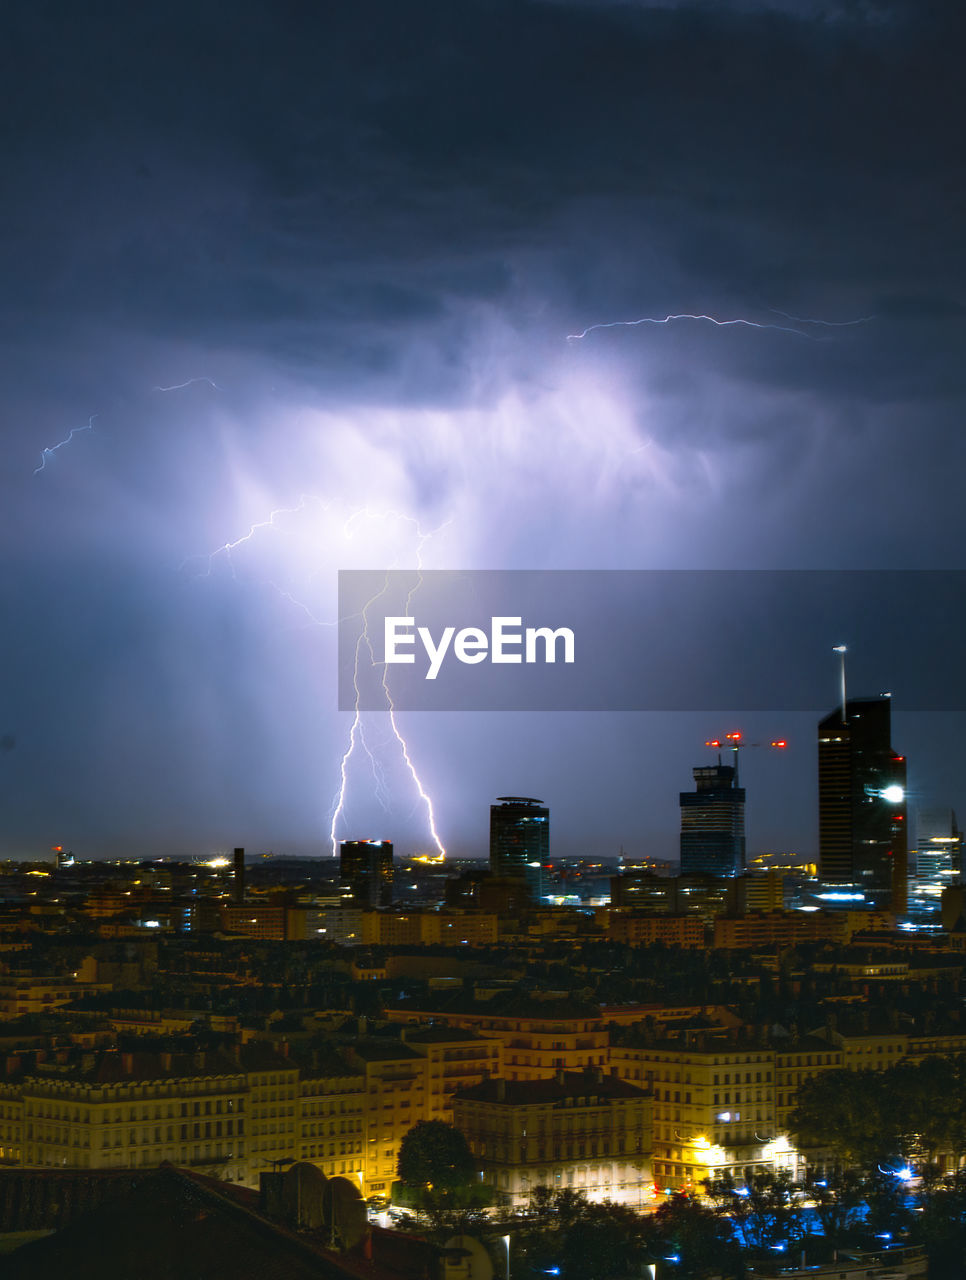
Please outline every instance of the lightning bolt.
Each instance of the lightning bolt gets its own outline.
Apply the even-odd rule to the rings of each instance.
[[[775,314],[792,321],[793,325],[784,325],[768,322],[760,322],[744,318],[721,319],[707,314],[689,313],[677,313],[659,317],[644,317],[632,320],[595,323],[580,332],[567,335],[567,342],[580,341],[593,331],[622,327],[637,327],[645,325],[667,326],[673,322],[686,320],[709,323],[717,327],[745,327],[783,332],[811,340],[817,340],[815,336],[800,328],[793,327],[794,324],[833,327],[842,327],[866,323],[875,317],[862,317],[857,319],[839,322],[803,319],[774,310]]]
[[[377,664],[368,624],[368,612],[384,592],[388,583],[387,577],[386,585],[367,602],[361,611],[362,627],[356,643],[353,674],[355,706],[346,747],[339,764],[339,784],[332,802],[329,833],[333,854],[338,853],[338,828],[346,807],[351,762],[358,748],[365,753],[373,776],[376,798],[387,811],[389,795],[382,763],[366,736],[361,707],[360,673],[367,652],[370,667]],[[313,506],[324,512],[332,511],[332,503],[313,495],[302,495],[296,505],[274,509],[263,519],[252,522],[244,534],[219,546],[206,555],[187,557],[180,565],[182,571],[199,564],[206,566],[196,576],[210,576],[217,557],[225,557],[234,580],[238,581],[232,554],[265,531],[288,533],[279,523],[283,517],[295,516]],[[388,682],[388,668],[383,662],[381,681],[385,698],[388,724],[420,803],[425,807],[428,829],[439,859],[445,858],[446,851],[439,834],[433,802],[421,779],[398,721]],[[350,512],[341,528],[347,541],[355,536],[360,525],[366,522],[391,520],[408,524],[415,532],[415,555],[417,579],[407,596],[406,607],[410,607],[413,597],[421,582],[422,552],[427,541],[445,528],[449,521],[426,533],[414,517],[394,509],[378,510],[365,506]],[[284,599],[304,612],[314,626],[335,627],[338,621],[319,619],[298,596],[269,580],[268,584]],[[390,568],[399,567],[397,559]]]
[[[95,413],[90,415],[88,422],[82,426],[73,428],[65,439],[53,446],[43,448],[40,465],[34,469],[33,474],[38,474],[46,469],[47,461],[55,452],[69,444],[76,435],[82,432],[93,430],[93,423],[99,414]],[[156,386],[151,389],[153,393],[164,393],[176,391],[187,388],[198,383],[203,383],[218,391],[222,390],[213,380],[205,376],[192,378],[182,383],[168,386]]]
[[[166,393],[188,388],[194,385],[201,383],[208,385],[212,389],[218,391],[223,390],[212,379],[206,376],[200,376],[191,378],[179,384],[175,384],[168,386],[156,386],[151,389],[155,393]]]
[[[365,750],[369,752],[363,736],[361,713],[361,691],[359,685],[359,663],[364,650],[368,651],[370,664],[375,666],[375,657],[368,629],[368,611],[384,593],[388,584],[388,577],[386,583],[364,606],[362,612],[363,626],[356,644],[353,677],[355,695],[355,709],[347,748],[340,765],[340,786],[334,799],[330,827],[330,838],[333,856],[338,852],[337,827],[345,808],[349,763],[357,740],[361,740]],[[388,666],[383,662],[381,683],[386,701],[389,724],[417,793],[426,810],[428,828],[439,858],[445,858],[446,851],[437,830],[434,806],[420,779],[406,742],[398,726],[395,709],[388,682]],[[426,542],[445,527],[448,522],[425,534],[416,518],[393,511],[386,514],[411,524],[415,528],[417,538],[415,552],[417,578],[407,595],[405,609],[409,612],[413,598],[421,583],[422,551]],[[365,508],[355,512],[348,518],[344,527],[347,537],[352,536],[354,523],[362,517],[377,518],[376,514]]]
[[[329,510],[329,504],[303,494],[295,506],[276,508],[264,519],[251,524],[247,532],[234,540],[226,542],[205,555],[185,557],[178,569],[183,572],[190,564],[202,561],[207,561],[207,568],[203,576],[210,576],[215,559],[220,556],[224,556],[228,562],[233,578],[237,580],[232,555],[239,547],[251,541],[260,530],[276,528],[276,520],[283,516],[296,514],[304,510],[312,503],[318,503],[322,510]],[[311,615],[304,605],[284,592],[280,593]]]
[[[835,328],[849,327],[868,323],[874,321],[877,317],[872,315],[841,321],[832,321],[820,319],[805,318],[789,314],[774,308],[769,308],[772,313],[799,324]]]
[[[93,424],[98,414],[92,414],[85,425],[78,427],[72,428],[67,437],[53,446],[43,448],[40,465],[34,469],[34,475],[38,474],[46,469],[47,461],[55,452],[69,444],[76,435],[82,432],[93,430]]]

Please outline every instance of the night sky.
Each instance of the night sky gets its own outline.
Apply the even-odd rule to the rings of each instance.
[[[966,437],[962,21],[956,4],[789,0],[481,0],[148,4],[11,1],[0,30],[2,425],[0,856],[42,856],[59,843],[84,856],[205,852],[241,844],[254,851],[325,853],[351,716],[336,711],[336,570],[352,568],[961,568]],[[551,806],[554,852],[677,856],[678,799],[710,736],[788,737],[787,753],[747,752],[749,849],[816,849],[815,721],[836,702],[835,644],[849,642],[853,692],[894,692],[894,746],[908,755],[912,802],[966,807],[959,713],[917,714],[902,706],[909,658],[901,646],[871,663],[857,637],[836,633],[804,656],[827,695],[810,713],[402,713],[398,722],[452,853],[484,853],[490,800],[505,793],[539,796]],[[341,835],[393,838],[402,853],[431,847],[426,810],[383,716],[370,716],[349,767]],[[942,618],[915,617],[947,652],[962,647],[966,603],[946,600]],[[688,313],[755,322],[721,327],[701,319],[590,330],[595,325]]]

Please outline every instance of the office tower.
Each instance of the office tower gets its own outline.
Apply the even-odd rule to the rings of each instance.
[[[955,812],[948,808],[922,808],[917,813],[916,852],[916,883],[918,891],[929,897],[939,897],[943,889],[961,877],[963,869],[964,834],[958,830]]]
[[[719,876],[733,876],[743,873],[745,866],[745,837],[744,822],[745,790],[737,785],[736,767],[721,765],[720,756],[718,765],[697,767],[692,770],[696,790],[680,794],[681,822],[680,853],[680,869],[682,875],[701,873]]]
[[[235,904],[243,904],[245,896],[245,857],[244,848],[235,848],[233,858],[233,874],[232,897]]]
[[[493,876],[525,879],[532,901],[539,902],[542,895],[542,867],[549,857],[549,811],[538,798],[498,797],[498,803],[490,806],[490,868]]]
[[[393,874],[393,846],[391,841],[379,840],[342,841],[340,848],[340,878],[342,886],[350,891],[353,904],[364,907],[389,907],[392,902]]]
[[[867,699],[851,699],[821,720],[818,731],[820,880],[826,893],[862,893],[870,904],[902,913],[906,907],[907,844],[906,821],[906,761],[891,746],[891,701],[887,696]]]

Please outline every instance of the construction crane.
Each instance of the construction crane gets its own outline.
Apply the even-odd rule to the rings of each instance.
[[[737,731],[726,734],[724,741],[716,738],[706,741],[705,746],[719,750],[719,764],[721,764],[720,752],[725,743],[729,743],[734,757],[734,784],[737,788],[739,781],[739,751],[748,747],[767,747],[775,749],[784,749],[788,746],[786,739],[778,739],[767,742],[761,742],[749,743],[744,741],[742,733]]]

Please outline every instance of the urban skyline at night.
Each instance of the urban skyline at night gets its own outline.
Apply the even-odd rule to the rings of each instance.
[[[945,0],[287,0],[6,0],[0,39],[0,434],[0,1270],[5,1280],[298,1280],[961,1280],[966,1274],[966,501],[966,183],[962,161],[966,5]]]
[[[959,176],[951,169],[954,20],[942,5],[670,0],[425,3],[414,16],[379,1],[286,20],[246,0],[227,32],[217,5],[108,16],[16,5],[12,25],[4,269],[4,601],[0,854],[26,858],[65,842],[85,856],[186,854],[233,844],[315,856],[356,832],[390,831],[399,851],[484,853],[488,798],[521,790],[548,798],[559,851],[675,856],[678,795],[708,738],[739,728],[753,741],[788,738],[785,758],[747,760],[749,849],[816,848],[814,722],[835,703],[835,644],[849,644],[850,682],[861,693],[894,692],[895,733],[909,759],[910,804],[966,809],[956,711],[918,710],[911,687],[929,665],[954,667],[963,609],[958,588],[937,585],[874,626],[836,616],[806,647],[786,646],[777,605],[736,618],[716,607],[692,625],[724,644],[777,631],[773,659],[808,680],[809,711],[687,712],[365,714],[336,711],[336,573],[352,569],[956,570],[961,557],[962,273]]]

